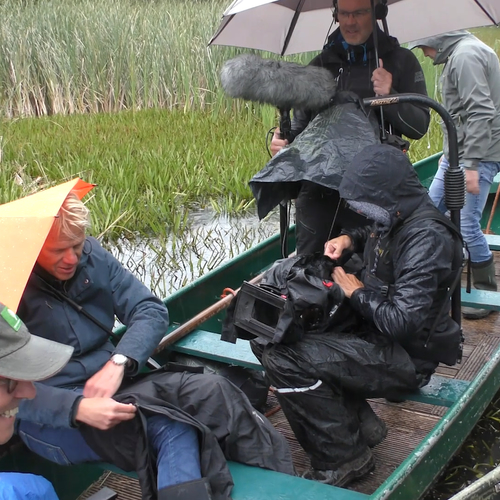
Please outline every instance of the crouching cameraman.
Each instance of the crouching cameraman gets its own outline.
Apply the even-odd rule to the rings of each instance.
[[[439,361],[453,365],[459,356],[461,338],[460,327],[450,318],[450,287],[456,284],[460,271],[452,263],[457,254],[462,252],[461,238],[450,222],[437,211],[405,155],[391,145],[368,146],[357,155],[347,169],[339,188],[340,196],[346,200],[352,209],[375,221],[374,226],[355,230],[325,243],[325,254],[334,260],[349,251],[364,252],[363,267],[359,277],[346,273],[341,267],[334,268],[332,278],[342,289],[357,320],[347,329],[341,324],[324,333],[307,334],[294,344],[252,342],[252,348],[261,361],[298,441],[310,457],[312,468],[304,473],[304,477],[333,485],[342,486],[370,472],[375,465],[370,449],[385,438],[387,430],[382,420],[375,415],[365,398],[392,397],[415,390],[427,384]]]

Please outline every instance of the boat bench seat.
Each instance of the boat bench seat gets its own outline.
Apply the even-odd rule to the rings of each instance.
[[[247,465],[235,462],[227,461],[233,479],[234,485],[231,495],[232,500],[257,500],[277,498],[276,494],[280,491],[279,500],[294,500],[298,498],[302,500],[368,500],[368,496],[357,492],[307,480],[302,478]],[[100,462],[96,464],[106,471],[110,471],[137,479],[137,474],[133,472],[125,472],[112,464],[104,462]]]
[[[251,350],[249,341],[238,339],[236,344],[221,341],[219,334],[203,330],[197,329],[175,343],[168,349],[182,353],[257,370],[263,370],[262,366]],[[450,407],[457,401],[469,385],[467,381],[434,375],[429,384],[417,392],[404,395],[404,399],[441,406]]]
[[[485,233],[485,237],[491,251],[499,251],[500,249],[500,235],[486,234]]]

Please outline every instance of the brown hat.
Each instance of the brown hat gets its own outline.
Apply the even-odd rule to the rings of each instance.
[[[0,302],[0,376],[23,381],[37,381],[51,377],[61,370],[69,360],[73,352],[73,347],[45,339],[31,334],[18,316]]]

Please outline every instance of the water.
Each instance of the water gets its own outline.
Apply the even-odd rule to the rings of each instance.
[[[190,213],[188,226],[177,234],[171,234],[166,238],[137,238],[136,240],[122,239],[111,245],[104,246],[130,271],[159,297],[163,298],[253,246],[279,232],[279,215],[278,210],[272,213],[261,222],[253,211],[237,217],[216,214],[210,208]]]

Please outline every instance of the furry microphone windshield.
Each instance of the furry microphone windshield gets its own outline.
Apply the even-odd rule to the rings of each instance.
[[[267,59],[251,54],[244,54],[226,62],[221,71],[221,81],[223,89],[229,96],[257,102],[270,104],[281,109],[301,108],[311,110],[319,110],[328,106],[336,93],[337,85],[333,75],[325,68],[310,65],[306,66],[294,63]]]

